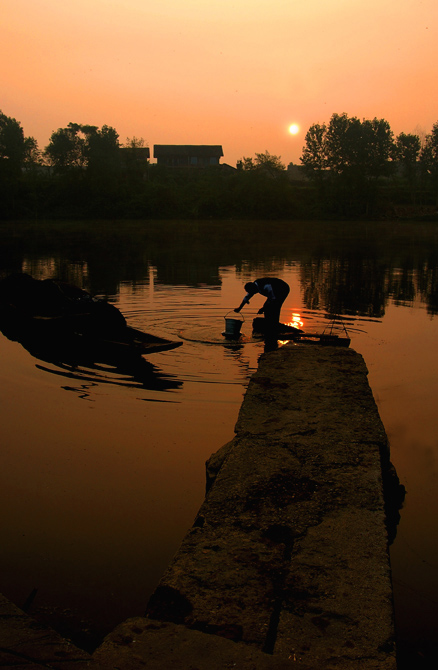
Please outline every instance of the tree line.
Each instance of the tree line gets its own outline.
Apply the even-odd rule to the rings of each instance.
[[[116,130],[107,124],[102,127],[73,123],[52,133],[48,144],[42,151],[33,137],[26,137],[20,123],[0,112],[0,214],[1,218],[197,218],[299,219],[303,218],[388,217],[396,207],[421,205],[433,208],[438,205],[438,121],[422,140],[419,135],[402,133],[396,137],[385,119],[360,119],[343,114],[333,114],[328,124],[313,124],[307,132],[301,158],[300,179],[282,163],[281,158],[266,151],[239,160],[235,169],[225,166],[213,166],[207,169],[183,170],[152,165],[137,153],[145,141],[134,137],[122,144]]]
[[[383,119],[359,119],[345,114],[332,114],[329,124],[312,124],[306,135],[301,162],[317,190],[319,199],[328,209],[344,208],[346,212],[356,210],[363,213],[371,212],[384,192],[387,196],[391,185],[398,186],[398,191],[392,194],[398,201],[416,203],[435,204],[438,208],[438,121],[434,124],[431,133],[426,135],[422,143],[419,135],[402,133],[395,137],[388,122]]]

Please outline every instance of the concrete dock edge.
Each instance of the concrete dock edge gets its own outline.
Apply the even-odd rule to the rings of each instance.
[[[262,356],[246,392],[232,441],[208,463],[210,489],[194,524],[149,603],[146,617],[169,622],[241,642],[262,652],[314,668],[357,668],[382,670],[395,667],[395,652],[392,593],[382,476],[389,463],[388,441],[367,378],[367,369],[363,358],[352,349],[290,344]]]
[[[133,669],[212,670],[237,667],[241,670],[324,669],[396,670],[391,577],[383,481],[390,468],[388,440],[369,386],[364,358],[351,349],[291,343],[261,356],[257,372],[252,376],[241,407],[233,440],[211,457],[207,464],[207,494],[194,523],[147,605],[145,616],[125,621],[111,633],[93,655],[74,658],[75,667],[129,670]],[[62,666],[38,664],[37,657],[28,654],[36,663],[25,667],[69,667],[68,662]],[[0,668],[15,667],[6,665],[2,656]]]

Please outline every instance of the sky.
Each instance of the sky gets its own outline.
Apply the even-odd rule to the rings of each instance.
[[[221,144],[225,162],[234,166],[239,159],[267,151],[276,155],[286,164],[299,162],[307,130],[312,124],[328,122],[333,113],[387,120],[396,136],[401,132],[425,135],[438,120],[438,0],[205,0],[0,0],[0,111],[20,122],[26,136],[35,136],[41,150],[48,144],[52,133],[70,122],[115,128],[122,144],[129,138],[143,138],[153,153],[153,144]],[[288,130],[293,123],[300,128],[294,136]]]

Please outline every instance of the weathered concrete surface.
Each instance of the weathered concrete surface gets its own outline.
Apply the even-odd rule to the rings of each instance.
[[[137,670],[141,668],[148,670],[270,670],[314,670],[308,666],[298,665],[283,655],[269,655],[241,642],[236,643],[220,636],[207,634],[178,624],[154,621],[141,618],[135,618],[123,623],[107,637],[104,643],[94,654],[92,670]]]
[[[47,668],[71,670],[84,670],[89,667],[90,656],[85,652],[77,648],[47,627],[39,624],[10,602],[0,594],[0,669],[24,668],[28,670],[36,670],[42,668]]]
[[[146,616],[126,621],[110,634],[92,658],[39,627],[16,608],[7,612],[0,640],[0,668],[85,667],[95,670],[165,670],[223,670],[230,667],[242,670],[332,669],[395,670],[392,597],[382,485],[382,467],[390,464],[387,440],[367,379],[367,370],[361,356],[351,350],[292,344],[262,356],[257,373],[252,377],[239,415],[235,438],[210,459],[207,467],[209,492],[191,529],[149,603]]]
[[[252,377],[236,424],[236,437],[210,464],[210,471],[220,469],[192,528],[150,601],[146,615],[152,619],[171,622],[246,643],[256,649],[317,668],[355,668],[387,670],[395,667],[392,595],[382,485],[382,464],[389,461],[387,439],[367,379],[367,371],[362,357],[352,350],[304,345],[288,345],[261,357],[258,372]]]
[[[105,640],[101,647],[91,656],[74,646],[48,627],[40,624],[0,595],[0,670],[42,670],[48,668],[55,670],[170,670],[222,670],[234,668],[241,670],[286,670],[297,666],[280,655],[273,657],[241,643],[236,643],[219,636],[207,634],[175,624],[150,621],[144,618],[131,619],[119,625]],[[303,670],[310,670],[299,666]]]

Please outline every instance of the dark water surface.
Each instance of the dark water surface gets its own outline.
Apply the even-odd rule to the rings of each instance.
[[[145,376],[107,366],[77,367],[40,360],[0,333],[1,467],[1,497],[0,592],[22,607],[31,593],[35,595],[28,611],[68,629],[80,629],[85,644],[130,616],[142,615],[149,597],[192,522],[205,494],[204,460],[233,437],[233,429],[249,377],[256,368],[262,345],[251,340],[251,321],[263,301],[258,297],[244,311],[243,337],[239,346],[228,346],[222,335],[225,315],[242,300],[244,282],[271,274],[285,279],[292,289],[281,314],[285,323],[299,317],[306,331],[319,331],[327,325],[329,314],[344,315],[354,349],[363,355],[369,370],[369,378],[391,445],[391,457],[407,493],[391,555],[401,667],[431,667],[437,658],[438,620],[438,542],[436,533],[438,468],[438,227],[432,223],[371,223],[181,222],[110,223],[0,224],[0,277],[16,271],[68,281],[106,298],[121,310],[130,324],[148,332],[185,342],[181,348],[148,357],[154,368]]]

